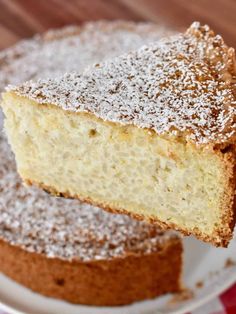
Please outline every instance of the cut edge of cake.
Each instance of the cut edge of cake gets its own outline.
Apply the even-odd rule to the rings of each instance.
[[[139,220],[144,220],[156,224],[165,230],[169,229],[173,229],[181,232],[185,235],[193,235],[202,240],[211,243],[216,246],[220,246],[227,247],[233,235],[233,231],[235,223],[236,214],[235,209],[235,197],[232,197],[234,194],[236,175],[235,168],[235,147],[231,146],[225,149],[222,153],[219,149],[218,153],[214,151],[214,155],[218,156],[221,164],[225,182],[224,192],[224,197],[220,201],[220,211],[221,215],[218,228],[208,234],[203,232],[197,227],[193,230],[186,228],[182,228],[176,223],[159,219],[154,215],[149,215],[142,213],[132,212],[123,208],[117,207],[115,205],[111,206],[105,202],[104,202],[88,197],[82,195],[69,192],[64,192],[60,189],[55,189],[55,187],[46,185],[44,183],[32,180],[30,173],[32,174],[32,170],[25,172],[20,167],[18,170],[24,181],[28,185],[34,185],[53,195],[68,198],[77,198],[94,206],[98,206],[110,212],[115,213],[125,214]],[[121,128],[119,136],[124,140],[132,133],[133,126],[129,126],[129,128]],[[114,126],[115,124],[119,129],[119,125],[109,122],[104,122],[88,113],[83,114],[93,121],[97,120],[102,124]],[[153,133],[148,130],[143,130],[152,142]],[[16,96],[16,102],[25,101],[29,101],[19,96]],[[48,105],[45,107],[53,107],[57,112],[61,110],[53,105]],[[30,100],[32,106],[37,106],[36,101],[31,101]],[[88,131],[90,137],[94,129],[90,128]],[[199,147],[196,149],[191,142],[190,146],[198,151]],[[175,138],[171,138],[171,139],[173,144],[176,140]],[[66,112],[66,115],[70,116],[71,112]],[[53,113],[53,119],[56,117]],[[183,141],[180,138],[180,143]],[[81,112],[79,115],[83,115]]]

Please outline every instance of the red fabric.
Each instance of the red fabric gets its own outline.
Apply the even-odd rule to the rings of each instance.
[[[223,304],[227,314],[236,314],[236,283],[234,286],[229,289],[224,293],[220,296],[220,299],[222,303]]]

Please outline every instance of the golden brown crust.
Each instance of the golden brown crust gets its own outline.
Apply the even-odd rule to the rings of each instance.
[[[218,227],[217,225],[214,232],[211,236],[204,234],[197,228],[191,231],[187,229],[181,228],[177,225],[175,223],[169,222],[168,223],[161,221],[157,218],[138,214],[129,212],[127,210],[118,208],[112,208],[105,204],[96,202],[89,198],[84,198],[78,195],[71,195],[68,193],[62,193],[57,191],[52,187],[45,186],[44,184],[35,182],[29,179],[24,179],[25,183],[29,185],[35,185],[47,192],[53,195],[68,198],[76,198],[82,201],[90,204],[94,206],[98,206],[109,212],[116,214],[124,214],[138,220],[144,220],[150,223],[155,224],[165,230],[171,229],[180,231],[183,234],[187,236],[192,235],[196,236],[199,239],[212,244],[217,247],[227,247],[233,235],[233,232],[236,220],[236,197],[234,193],[236,186],[236,174],[235,147],[230,145],[229,151],[225,152],[223,157],[226,171],[225,176],[225,180],[227,185],[225,187],[226,194],[222,200],[221,211],[222,212],[221,223]]]
[[[19,283],[37,292],[47,296],[65,300],[70,302],[91,305],[111,305],[111,306],[128,304],[137,301],[154,298],[162,294],[170,292],[178,292],[182,289],[180,280],[182,265],[182,245],[180,239],[176,238],[171,240],[157,252],[140,256],[134,254],[128,255],[124,258],[115,258],[111,260],[104,260],[88,262],[74,261],[64,261],[57,258],[48,258],[41,254],[28,252],[16,246],[13,246],[4,241],[0,240],[0,271]]]
[[[216,228],[215,233],[220,237],[222,237],[222,246],[227,247],[233,235],[233,231],[235,226],[236,220],[236,197],[235,193],[236,187],[236,145],[228,145],[224,149],[220,149],[217,153],[222,155],[223,162],[225,166],[225,175],[224,173],[226,183],[225,188],[225,193],[221,201],[221,211],[222,215],[221,218],[221,228]]]

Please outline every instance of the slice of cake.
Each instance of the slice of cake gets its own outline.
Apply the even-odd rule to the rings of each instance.
[[[56,30],[51,30],[41,35],[37,35],[31,39],[21,41],[14,46],[0,52],[0,88],[1,92],[7,84],[19,84],[31,79],[42,78],[52,78],[73,71],[81,72],[87,66],[101,61],[141,47],[143,45],[158,40],[165,35],[174,33],[164,25],[149,23],[137,23],[122,21],[100,21],[86,23],[81,26],[71,26]]]
[[[227,246],[232,236],[235,219],[235,105],[235,58],[233,49],[227,47],[219,35],[215,36],[208,26],[203,26],[196,22],[184,33],[173,36],[143,47],[135,51],[87,69],[83,74],[69,74],[59,78],[26,83],[18,87],[10,87],[4,95],[3,109],[6,116],[5,127],[16,158],[19,173],[27,184],[35,184],[57,195],[76,198],[98,205],[113,212],[127,213],[135,217],[157,223],[164,228],[171,228],[179,230],[186,234],[193,234],[199,238],[218,246]]]
[[[164,232],[153,226],[133,220],[126,216],[109,214],[98,208],[89,205],[83,204],[76,200],[68,200],[52,197],[35,188],[25,188],[22,184],[15,167],[14,159],[4,138],[0,135],[0,267],[0,271],[29,288],[44,295],[76,303],[95,305],[119,305],[156,297],[161,294],[180,291],[181,287],[182,251],[181,239],[171,231]]]

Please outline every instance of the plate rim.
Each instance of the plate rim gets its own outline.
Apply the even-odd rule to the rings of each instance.
[[[212,293],[207,294],[206,296],[201,299],[197,300],[194,300],[196,301],[189,304],[188,304],[181,309],[168,313],[171,314],[185,314],[186,312],[190,312],[197,309],[202,306],[213,300],[215,298],[219,296],[223,293],[227,291],[229,289],[235,284],[236,284],[236,266],[231,266],[234,267],[234,270],[228,280],[223,283],[225,284],[220,285],[218,288],[213,290]]]
[[[231,273],[228,279],[221,285],[220,285],[210,293],[201,299],[195,300],[183,306],[179,309],[174,310],[170,310],[169,314],[184,314],[184,313],[193,311],[206,304],[222,293],[226,291],[235,283],[236,283],[236,266],[232,266],[231,269]],[[7,312],[6,314],[32,314],[28,311],[29,312],[23,312],[15,307],[1,300],[1,294],[0,297],[0,310]],[[27,288],[13,281],[13,280],[2,273],[1,272],[1,276],[5,279],[11,281],[13,285],[16,284],[21,288],[32,292],[30,289]],[[45,298],[45,302],[49,299],[55,301],[62,302],[64,301],[53,298],[46,297],[34,292],[33,293],[42,297]],[[158,308],[156,314],[160,313],[164,313],[160,311],[159,313]],[[154,313],[153,310],[150,310],[150,313]],[[148,314],[148,310],[147,313]]]

